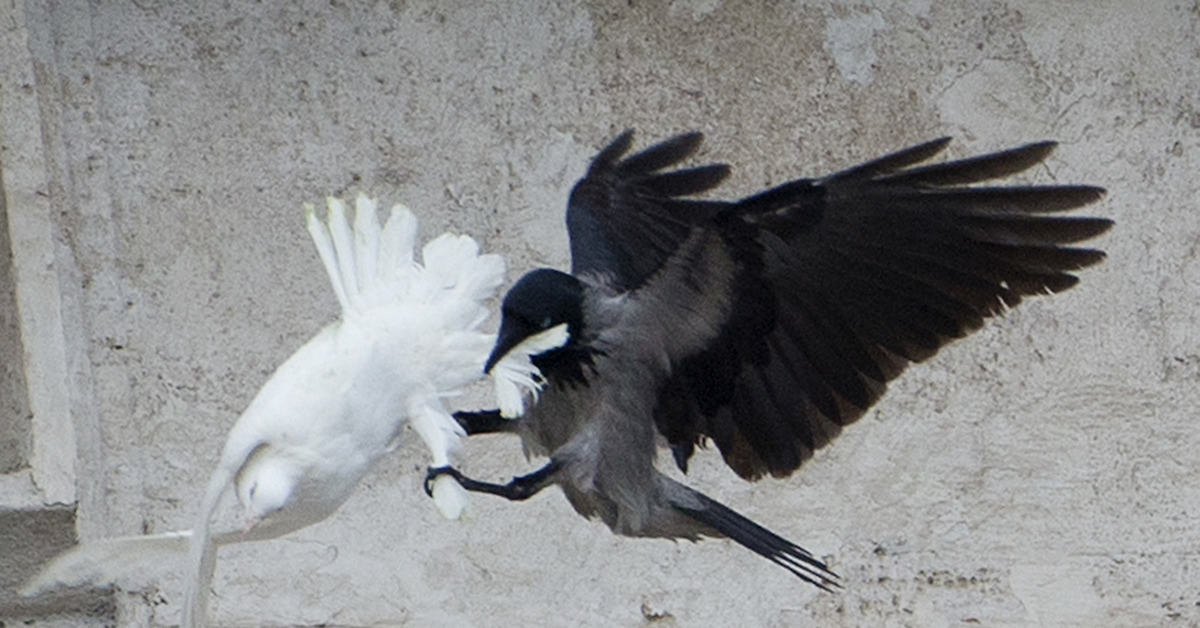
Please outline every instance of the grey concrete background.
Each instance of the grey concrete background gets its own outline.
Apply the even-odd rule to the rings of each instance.
[[[155,565],[120,582],[107,604],[13,602],[12,584],[53,549],[71,524],[82,539],[189,528],[226,431],[274,367],[336,313],[336,303],[302,223],[301,202],[360,192],[413,207],[429,237],[448,229],[469,233],[508,258],[512,278],[532,266],[567,264],[562,212],[566,192],[597,147],[628,126],[644,141],[692,128],[709,134],[702,158],[736,164],[726,196],[837,168],[931,137],[953,134],[958,157],[1049,137],[1064,143],[1033,180],[1105,184],[1111,194],[1092,210],[1119,223],[1102,242],[1111,257],[1070,293],[1030,302],[902,378],[876,409],[789,480],[743,484],[706,451],[687,481],[828,559],[845,580],[844,593],[823,595],[735,545],[621,539],[573,514],[557,490],[518,505],[477,497],[466,521],[442,521],[419,489],[424,452],[410,444],[385,461],[334,518],[286,538],[221,551],[211,615],[216,625],[326,626],[1188,626],[1200,624],[1200,480],[1197,183],[1200,160],[1200,7],[1194,1],[754,3],[696,0],[673,2],[208,2],[14,0],[0,5],[0,153],[12,262],[0,275],[0,427],[0,501],[25,520],[74,507],[54,541],[26,534],[31,547],[7,548],[0,615],[41,625],[169,626],[178,621],[181,580],[176,564]],[[515,441],[487,437],[469,446],[466,467],[478,476],[502,478],[530,470]]]

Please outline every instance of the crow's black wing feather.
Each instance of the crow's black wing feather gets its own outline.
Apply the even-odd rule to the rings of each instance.
[[[1046,158],[1054,144],[1041,142],[987,156],[916,167],[945,147],[944,139],[910,148],[821,179],[793,181],[738,202],[719,217],[732,248],[743,256],[745,271],[737,283],[732,316],[712,347],[685,360],[661,392],[656,419],[682,465],[701,436],[712,437],[733,469],[746,478],[789,474],[881,397],[886,387],[909,363],[927,359],[949,342],[979,328],[987,318],[1016,305],[1024,296],[1068,289],[1078,281],[1072,272],[1100,261],[1105,255],[1099,250],[1069,246],[1105,232],[1113,224],[1107,219],[1050,215],[1097,201],[1104,190],[1085,186],[963,187],[1026,170]]]
[[[728,175],[728,166],[718,164],[664,173],[659,172],[695,154],[703,138],[698,132],[674,137],[623,159],[631,144],[632,132],[627,130],[595,157],[586,176],[576,184],[570,196],[566,219],[570,241],[573,274],[601,274],[618,290],[629,290],[639,287],[662,266],[688,236],[693,226],[704,223],[728,204],[680,199],[717,187]]]

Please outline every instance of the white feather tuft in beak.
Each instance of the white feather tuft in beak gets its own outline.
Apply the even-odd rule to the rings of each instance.
[[[563,323],[528,337],[506,354],[492,369],[490,374],[495,390],[496,399],[501,415],[506,418],[515,418],[524,415],[526,391],[534,402],[545,383],[540,371],[532,364],[531,357],[561,347],[567,343],[569,339],[567,324]]]

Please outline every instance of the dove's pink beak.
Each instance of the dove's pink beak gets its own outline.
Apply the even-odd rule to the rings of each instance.
[[[260,520],[256,517],[251,515],[246,515],[243,522],[242,535],[244,537],[249,534],[252,529],[258,524]]]

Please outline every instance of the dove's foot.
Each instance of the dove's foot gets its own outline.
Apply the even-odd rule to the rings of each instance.
[[[527,475],[517,477],[506,484],[496,484],[478,481],[467,477],[452,466],[433,467],[429,468],[424,483],[424,491],[432,497],[432,482],[438,477],[445,475],[452,477],[464,488],[469,491],[493,494],[514,501],[521,501],[533,496],[551,484],[555,483],[554,476],[561,466],[557,461],[552,460],[540,469]]]
[[[461,485],[466,478],[458,470],[450,466],[442,466],[440,467],[429,467],[423,483],[424,492],[431,497],[433,496],[432,484],[435,479],[442,476],[449,476],[455,478]]]

